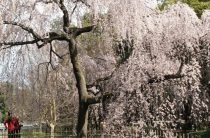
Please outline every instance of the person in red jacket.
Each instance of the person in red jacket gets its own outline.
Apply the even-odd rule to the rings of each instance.
[[[8,118],[5,120],[4,125],[8,131],[8,138],[15,138],[15,121],[12,113],[8,112]]]

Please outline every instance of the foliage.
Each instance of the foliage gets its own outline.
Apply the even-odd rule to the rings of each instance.
[[[86,53],[87,51],[87,55],[94,58],[95,57],[100,57],[101,55],[105,55],[109,53],[111,53],[110,52],[108,48],[109,47],[105,47],[104,40],[106,39],[105,37],[105,33],[103,29],[103,25],[102,24],[98,24],[94,30],[93,33],[89,33],[81,35],[78,39],[78,41],[85,51]],[[83,23],[81,23],[83,27],[86,26],[91,25],[92,19],[91,15],[88,13],[87,13],[83,15],[81,21]],[[101,13],[100,18],[104,18],[107,16]]]
[[[178,2],[179,1],[180,1],[187,4],[194,9],[198,17],[200,18],[204,10],[209,9],[210,9],[210,1],[204,0],[164,0],[163,3],[162,2],[159,6],[159,9],[162,10],[167,6]]]
[[[197,136],[201,138],[206,138],[210,137],[210,133],[209,129],[205,130],[202,130],[194,132],[191,132],[190,135],[193,136]]]
[[[137,124],[139,128],[148,127],[159,127],[164,130],[171,129],[171,132],[165,132],[165,137],[172,137],[173,133],[172,130],[177,128],[182,123],[176,120],[184,120],[188,124],[192,123],[198,126],[206,122],[207,118],[209,100],[206,87],[199,79],[203,77],[201,74],[201,70],[204,66],[200,63],[201,56],[207,58],[208,56],[201,55],[200,46],[202,48],[201,37],[203,33],[200,29],[205,30],[199,19],[196,16],[192,9],[185,5],[179,3],[175,5],[171,6],[160,14],[154,13],[149,9],[135,7],[137,1],[132,1],[123,7],[118,7],[117,3],[112,7],[111,18],[110,22],[116,33],[119,40],[125,39],[128,36],[133,39],[134,44],[132,53],[127,60],[114,75],[115,76],[106,86],[107,91],[111,91],[115,92],[117,98],[113,98],[114,103],[109,103],[105,114],[107,114],[106,120],[107,126],[107,131],[118,130],[126,131],[126,128],[132,124]],[[184,78],[164,80],[166,74],[179,74],[179,73],[183,74]],[[148,134],[140,129],[139,136],[143,133],[145,137],[149,135],[151,138],[153,134]],[[157,83],[151,83],[148,81],[152,78],[158,79]],[[192,129],[192,126],[180,128],[183,129]],[[142,10],[148,11],[143,13]]]
[[[177,2],[177,0],[165,0],[160,2],[162,3],[158,5],[158,8],[161,10],[165,10],[163,9],[169,5],[173,4]]]

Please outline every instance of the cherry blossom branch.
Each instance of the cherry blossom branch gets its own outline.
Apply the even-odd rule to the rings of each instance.
[[[184,62],[185,61],[181,60],[181,63],[179,68],[176,74],[171,74],[165,75],[161,78],[162,77],[155,77],[151,78],[148,80],[148,84],[153,83],[157,83],[163,81],[174,79],[182,78],[185,76],[181,74],[184,64]]]
[[[165,75],[161,78],[162,77],[158,78],[159,77],[150,78],[148,81],[149,85],[151,83],[157,83],[163,81],[174,79],[183,78],[184,76],[185,75],[177,74],[168,74],[170,75]]]

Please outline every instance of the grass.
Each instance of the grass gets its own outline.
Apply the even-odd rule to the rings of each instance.
[[[193,132],[191,132],[190,135],[196,136],[198,138],[210,138],[210,130],[206,129],[208,130],[204,130]]]

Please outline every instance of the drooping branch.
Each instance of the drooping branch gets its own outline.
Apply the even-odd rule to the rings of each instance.
[[[51,65],[53,69],[52,60],[52,54],[53,48],[52,47],[52,43],[50,43],[50,58],[49,62]]]
[[[52,52],[53,54],[52,50],[53,52],[52,45],[50,42],[50,49],[49,53],[50,53],[49,57],[49,61],[41,63],[38,65],[38,71],[41,65],[46,65],[46,68],[48,68],[50,64],[53,70],[55,69],[52,63]]]
[[[46,70],[47,74],[46,72],[47,76],[46,74],[46,80],[47,80],[49,72],[48,74],[49,70],[48,69],[50,65],[52,69],[55,70],[55,66],[54,68],[52,61],[52,56],[53,50],[51,42],[50,45],[50,52],[48,53],[50,53],[49,57],[49,61],[40,63],[38,66],[38,72],[40,69],[41,64],[42,65],[46,65]]]

